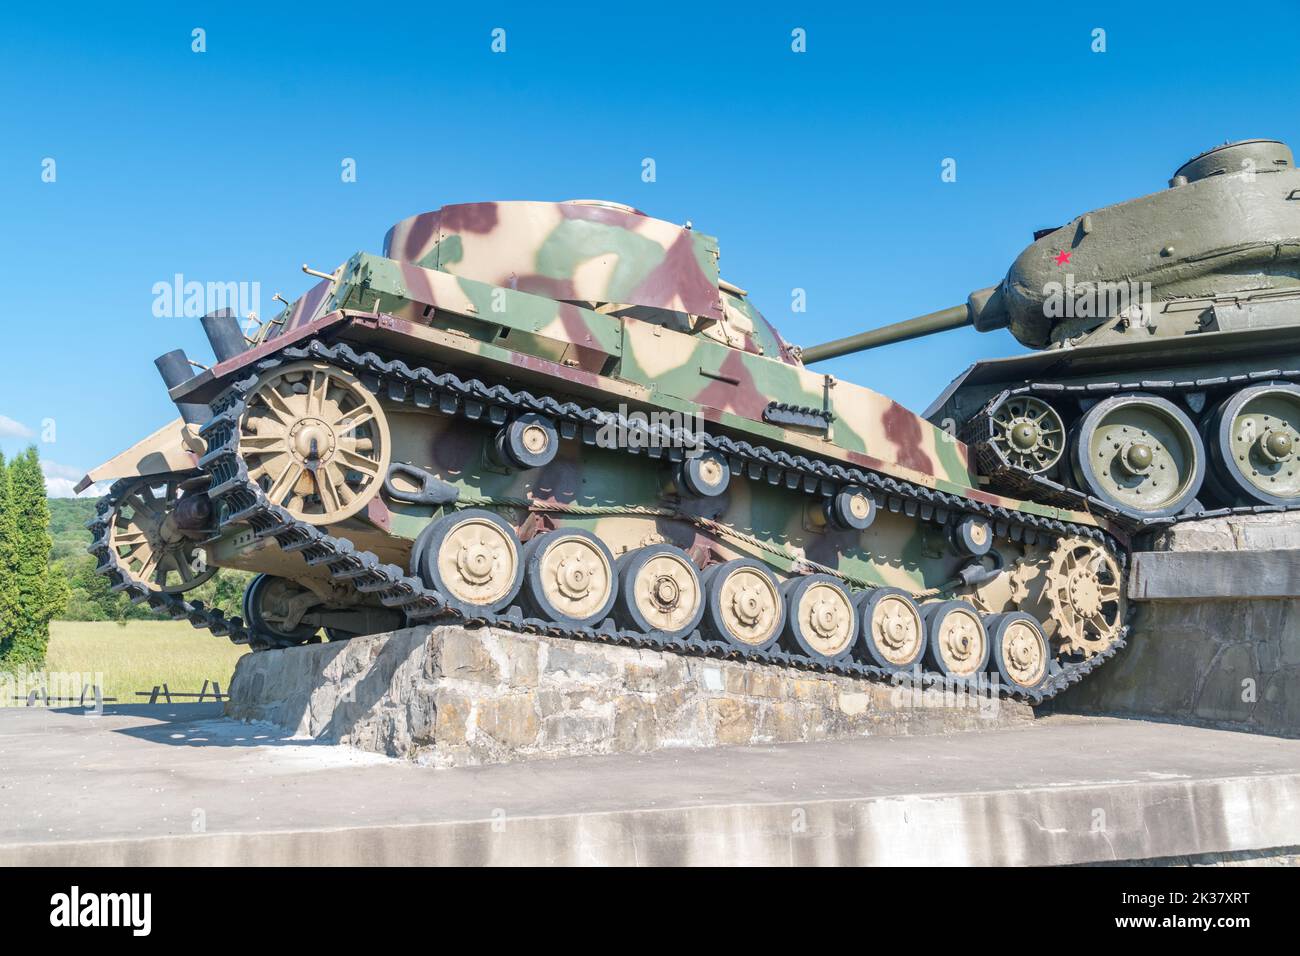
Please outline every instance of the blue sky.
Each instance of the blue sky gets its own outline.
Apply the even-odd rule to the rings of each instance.
[[[178,345],[202,362],[209,354],[196,320],[153,316],[153,285],[180,273],[190,280],[259,283],[264,315],[277,291],[292,299],[308,286],[301,262],[328,270],[357,250],[377,251],[392,221],[452,201],[603,196],[720,237],[723,269],[794,342],[810,344],[960,302],[969,290],[996,282],[1036,228],[1058,225],[1088,209],[1161,188],[1180,162],[1218,141],[1259,136],[1298,141],[1293,0],[1269,12],[1277,30],[1209,3],[1134,9],[1136,4],[915,4],[894,12],[794,4],[475,5],[315,4],[298,13],[259,4],[24,5],[8,13],[0,41],[0,244],[8,274],[0,304],[0,449],[9,453],[36,439],[55,492],[173,416],[151,359]],[[1008,334],[964,331],[819,365],[921,409],[959,371],[977,358],[1019,351]],[[792,289],[806,289],[808,312],[791,315]],[[341,182],[341,161],[356,159],[357,182]],[[792,29],[806,30],[807,52],[791,52]],[[957,160],[957,182],[941,182],[941,162]],[[491,52],[492,29],[505,29],[506,53]],[[206,30],[206,53],[191,51],[193,28]],[[1106,52],[1091,52],[1093,28],[1106,30]],[[655,158],[657,181],[641,181],[644,157]],[[55,159],[56,182],[41,182],[44,159]]]

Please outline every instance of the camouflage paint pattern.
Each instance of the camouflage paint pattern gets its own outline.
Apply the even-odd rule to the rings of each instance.
[[[718,283],[718,247],[716,239],[639,213],[629,207],[596,201],[562,202],[495,202],[452,205],[404,220],[392,227],[384,242],[385,257],[463,278],[562,301],[612,302],[718,318],[723,311]]]

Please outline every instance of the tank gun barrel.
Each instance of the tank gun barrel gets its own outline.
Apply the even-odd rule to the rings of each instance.
[[[895,343],[967,326],[973,326],[980,332],[1006,327],[1008,319],[1002,304],[999,286],[973,291],[965,304],[954,306],[924,315],[803,349],[801,354],[803,363],[808,364]]]
[[[974,321],[967,304],[962,304],[825,343],[805,348],[802,353],[803,363],[808,364],[969,325]]]

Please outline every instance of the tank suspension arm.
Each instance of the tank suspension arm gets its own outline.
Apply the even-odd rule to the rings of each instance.
[[[966,303],[925,315],[803,349],[802,360],[806,365],[812,363],[973,324],[972,310]]]

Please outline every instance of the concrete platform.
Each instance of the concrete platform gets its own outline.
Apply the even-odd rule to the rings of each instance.
[[[101,716],[33,708],[0,709],[0,864],[895,864],[1061,864],[1225,855],[1285,860],[1300,842],[1300,740],[1128,720],[1057,716],[989,732],[913,737],[871,737],[798,744],[678,750],[443,769],[287,736],[268,727],[228,720],[212,705],[130,706],[109,709]]]

